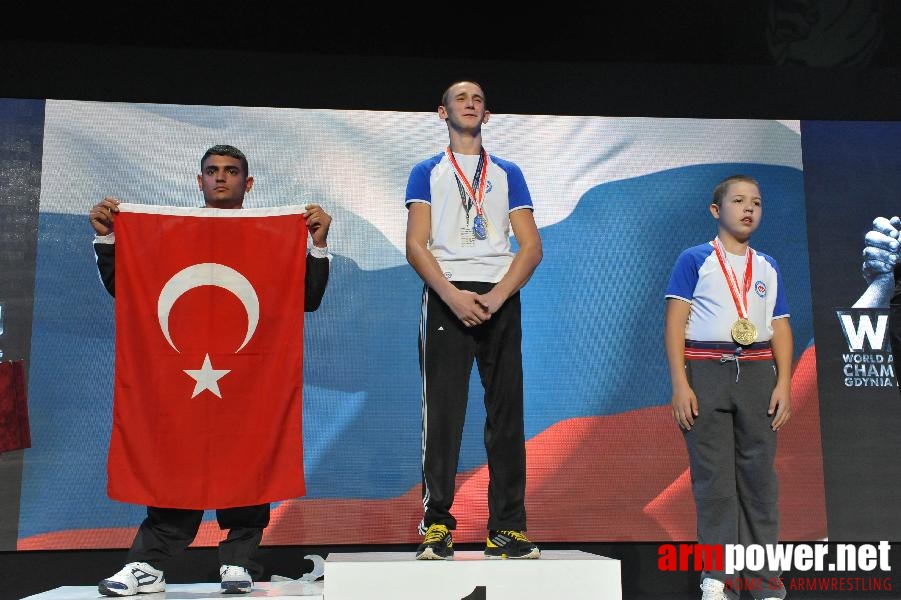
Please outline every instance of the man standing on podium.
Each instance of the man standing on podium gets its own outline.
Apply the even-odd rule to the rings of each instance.
[[[416,559],[451,559],[454,552],[452,534],[457,522],[451,511],[473,359],[477,363],[485,394],[486,419],[484,435],[489,470],[487,538],[485,552],[486,558],[540,558],[539,548],[526,538],[526,462],[523,401],[520,289],[527,283],[542,258],[542,243],[533,215],[532,200],[522,172],[516,164],[488,153],[482,145],[481,126],[490,119],[483,88],[473,81],[457,81],[444,92],[437,114],[446,123],[450,142],[445,151],[414,166],[408,178],[405,201],[408,211],[405,255],[424,283],[420,324],[419,347],[422,382],[422,482],[424,514],[418,531],[425,536],[416,553]],[[520,249],[511,251],[511,227]]]

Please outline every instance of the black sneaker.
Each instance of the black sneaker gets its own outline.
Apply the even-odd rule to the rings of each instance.
[[[426,532],[423,542],[418,548],[416,554],[416,559],[425,560],[433,560],[452,559],[454,552],[453,542],[451,533],[445,525],[441,524],[431,524]]]
[[[512,530],[504,530],[500,531],[490,531],[486,542],[485,557],[491,559],[500,559],[504,558],[519,559],[535,559],[540,558],[540,551],[538,547],[527,539],[525,535],[520,531]]]

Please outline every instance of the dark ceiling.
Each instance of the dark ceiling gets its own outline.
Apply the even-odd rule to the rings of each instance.
[[[214,49],[306,54],[581,62],[767,65],[799,64],[816,67],[893,67],[901,65],[901,2],[878,0],[690,0],[686,2],[622,2],[618,5],[598,1],[590,3],[539,3],[535,8],[485,3],[441,3],[410,8],[379,3],[296,3],[283,6],[279,3],[191,2],[120,3],[100,9],[84,3],[59,10],[44,4],[5,8],[4,25],[0,30],[0,40],[169,48]]]

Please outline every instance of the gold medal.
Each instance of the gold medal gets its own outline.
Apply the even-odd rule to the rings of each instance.
[[[727,261],[724,250],[717,237],[712,242],[722,271],[724,275],[737,310],[739,319],[732,324],[730,332],[733,340],[741,346],[749,346],[757,340],[758,334],[757,328],[749,318],[747,294],[751,287],[752,275],[752,260],[753,252],[751,248],[747,248],[746,253],[747,258],[743,286],[739,287],[737,277],[734,271]]]
[[[746,318],[740,318],[731,326],[731,334],[734,341],[743,346],[748,346],[755,342],[758,334],[757,329],[753,322]]]

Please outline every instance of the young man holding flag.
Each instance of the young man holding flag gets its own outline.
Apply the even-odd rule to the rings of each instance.
[[[147,506],[147,515],[137,532],[122,570],[99,584],[100,593],[112,597],[164,591],[164,563],[189,546],[197,534],[205,508],[215,508],[219,528],[230,530],[219,546],[221,584],[224,593],[249,593],[262,568],[252,560],[269,520],[271,502],[304,495],[301,416],[303,312],[318,309],[328,282],[330,257],[326,242],[331,218],[319,205],[242,210],[244,197],[254,184],[245,155],[234,146],[216,145],[204,153],[197,181],[204,198],[204,208],[190,209],[125,204],[112,197],[103,198],[89,213],[99,274],[108,291],[116,297],[116,360],[113,428],[108,466],[110,498]],[[313,240],[308,253],[306,231]]]

